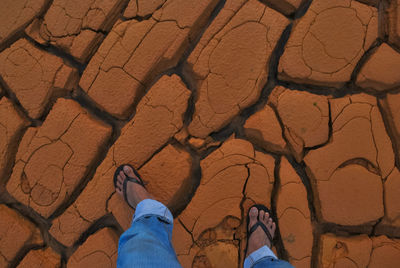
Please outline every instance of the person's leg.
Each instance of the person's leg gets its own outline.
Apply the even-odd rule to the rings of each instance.
[[[171,213],[165,205],[155,200],[147,191],[144,187],[135,183],[129,182],[126,184],[127,202],[136,209],[131,226],[120,238],[119,242],[118,253],[117,267],[141,267],[145,268],[160,267],[181,267],[177,259],[176,254],[172,246],[171,242],[173,223],[173,218]],[[123,196],[123,184],[127,174],[131,178],[137,178],[130,167],[125,166],[123,171],[121,171],[117,178],[116,191]]]
[[[262,210],[259,211],[256,207],[252,207],[249,212],[249,221],[248,225],[249,231],[258,221],[266,227],[266,230],[263,230],[260,224],[255,230],[248,238],[248,243],[246,255],[246,258],[244,262],[244,268],[266,268],[264,267],[289,268],[294,266],[285,261],[278,259],[275,255],[270,249],[272,241],[267,237],[266,231],[270,232],[272,239],[276,230],[276,226],[269,214],[269,213]]]

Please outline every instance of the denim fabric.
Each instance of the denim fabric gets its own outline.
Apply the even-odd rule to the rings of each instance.
[[[249,255],[245,260],[244,263],[244,268],[262,268],[266,267],[287,268],[292,268],[293,266],[288,263],[288,262],[277,259],[275,255],[271,250],[271,249],[266,246],[263,246]]]
[[[181,267],[177,259],[176,254],[171,243],[173,224],[173,218],[169,210],[164,205],[159,202],[154,200],[146,199],[138,204],[133,218],[131,227],[120,236],[118,251],[117,267],[122,268],[135,267],[142,268],[154,268],[158,267],[175,268]]]
[[[171,213],[167,207],[163,204],[155,200],[150,199],[146,199],[144,200],[143,200],[137,205],[134,216],[133,215],[133,220],[132,224],[138,219],[146,215],[153,215],[162,217],[163,219],[164,220],[171,224],[173,224],[173,217]]]
[[[177,260],[176,254],[171,243],[173,224],[173,217],[170,211],[162,203],[149,199],[141,201],[137,206],[130,228],[122,234],[119,241],[117,267],[122,268],[134,267],[143,268],[154,268],[158,267],[175,268],[182,267]],[[273,252],[266,246],[255,251],[247,257],[244,264],[244,268],[262,268],[266,267],[287,268],[293,267],[289,263],[277,259]]]
[[[250,267],[254,268],[294,268],[291,264],[285,261],[281,260],[271,257],[264,257],[260,259],[252,266]]]
[[[257,262],[259,260],[264,257],[271,257],[277,259],[275,255],[268,246],[263,246],[249,255],[245,260],[244,263],[244,268],[251,268],[253,264]]]

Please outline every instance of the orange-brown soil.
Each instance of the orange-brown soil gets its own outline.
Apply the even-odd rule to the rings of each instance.
[[[151,194],[167,205],[175,216],[173,242],[179,260],[184,267],[241,267],[246,243],[246,214],[250,206],[258,202],[269,207],[278,226],[276,235],[278,241],[273,248],[277,255],[298,267],[400,267],[400,0],[64,0],[3,0],[0,4],[0,160],[0,267],[116,267],[118,238],[129,226],[134,212],[114,190],[113,173],[120,164],[129,163],[140,172]]]

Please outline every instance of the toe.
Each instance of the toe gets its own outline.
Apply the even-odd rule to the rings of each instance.
[[[118,194],[122,195],[122,191],[120,187],[118,187],[117,186],[116,191]]]
[[[119,175],[121,183],[122,182],[125,180],[126,176],[124,172],[122,171],[120,171]]]
[[[249,229],[257,222],[258,218],[258,211],[256,207],[252,207],[250,210],[249,215]]]
[[[262,222],[266,225],[267,225],[269,217],[269,213],[267,212],[263,212]]]
[[[263,210],[260,210],[259,213],[258,218],[260,221],[264,221],[264,216],[265,214]]]
[[[266,224],[267,229],[269,230],[271,235],[272,235],[273,238],[274,236],[274,235],[276,227],[275,223],[272,218],[269,217]]]
[[[124,173],[122,172],[121,171],[117,177],[117,185],[122,186],[125,179],[126,178]]]
[[[120,179],[119,175],[116,183],[116,188],[122,189],[123,184],[123,180],[121,179]]]
[[[125,164],[124,168],[123,168],[126,175],[132,178],[137,178],[137,177],[133,171],[133,170],[130,166],[126,165]]]
[[[117,176],[116,184],[116,188],[118,188],[122,189],[123,182],[125,178],[124,174],[122,173],[124,172],[120,172]]]
[[[274,234],[276,229],[276,226],[275,222],[273,222],[271,228],[271,233]]]
[[[270,230],[272,227],[273,222],[272,218],[269,218],[267,222],[267,226]]]

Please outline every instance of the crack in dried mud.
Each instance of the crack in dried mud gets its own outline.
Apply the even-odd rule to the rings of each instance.
[[[312,0],[302,1],[297,11],[284,15],[291,20],[284,29],[271,53],[267,66],[268,67],[267,80],[262,86],[260,93],[253,104],[243,107],[238,104],[239,113],[229,119],[227,125],[209,134],[212,139],[221,143],[201,151],[194,148],[188,141],[192,135],[187,135],[182,142],[174,136],[186,129],[194,120],[200,89],[196,78],[186,65],[190,56],[201,41],[205,33],[211,26],[229,0],[220,0],[216,5],[202,28],[189,40],[189,44],[178,60],[176,65],[161,72],[149,81],[141,82],[128,73],[133,78],[140,82],[144,87],[144,91],[131,106],[136,107],[146,95],[150,88],[165,75],[177,74],[190,93],[183,116],[183,127],[174,125],[176,130],[166,142],[156,150],[138,167],[139,169],[149,163],[170,144],[189,154],[191,160],[190,175],[181,185],[170,205],[174,216],[179,217],[187,208],[198,191],[204,175],[202,171],[201,162],[219,150],[233,134],[237,138],[247,139],[244,130],[245,121],[267,104],[271,93],[276,86],[283,86],[291,90],[304,91],[336,99],[349,94],[364,92],[381,99],[388,93],[365,90],[356,86],[356,80],[362,68],[368,61],[376,50],[388,37],[379,38],[365,51],[354,67],[349,81],[339,88],[281,80],[278,76],[280,61],[293,30],[293,25],[309,11]],[[111,126],[112,132],[111,137],[101,149],[97,157],[90,161],[89,170],[67,199],[47,219],[28,206],[19,202],[4,189],[3,180],[0,186],[0,204],[5,204],[29,219],[40,229],[44,245],[28,245],[20,249],[16,257],[10,262],[10,266],[17,266],[30,250],[43,248],[49,246],[60,254],[63,267],[83,243],[95,233],[103,228],[110,227],[119,234],[124,231],[114,214],[109,213],[94,221],[86,219],[80,214],[79,209],[75,210],[81,219],[90,224],[84,232],[79,234],[79,239],[70,247],[64,246],[49,233],[51,222],[60,216],[70,207],[75,206],[75,202],[95,175],[99,166],[106,158],[109,151],[121,135],[121,130],[135,119],[136,111],[132,112],[128,118],[121,119],[102,108],[88,95],[91,87],[86,92],[78,86],[63,97],[79,103],[94,118]],[[313,182],[307,174],[307,164],[303,161],[298,162],[290,153],[278,153],[253,145],[255,154],[259,152],[274,156],[274,174],[268,174],[275,179],[271,194],[271,208],[275,216],[277,212],[277,198],[279,189],[292,183],[281,184],[280,172],[282,157],[286,157],[300,179],[302,183],[294,183],[303,186],[307,193],[307,203],[310,213],[309,218],[313,227],[313,244],[311,254],[297,260],[298,262],[312,256],[312,268],[319,265],[317,257],[320,251],[320,237],[328,232],[338,235],[351,235],[366,234],[370,237],[374,237],[383,217],[379,218],[372,226],[363,225],[345,226],[321,222],[318,213],[319,207]],[[19,143],[28,127],[40,127],[46,119],[54,103],[60,96],[54,95],[40,118],[34,119],[28,116],[28,112],[19,101],[11,88],[0,77],[0,86],[5,90],[0,93],[0,97],[10,100],[19,114],[29,121],[29,125],[21,129],[15,136],[11,143],[16,145],[8,152],[6,168],[0,175],[6,178],[10,176],[14,165]],[[54,1],[49,1],[36,17],[32,19],[6,40],[1,42],[0,53],[6,49],[19,39],[24,38],[37,49],[60,58],[69,66],[78,70],[80,77],[89,65],[80,62],[70,54],[51,44],[42,45],[26,34],[24,30],[35,18],[42,19]],[[332,126],[347,106],[352,104],[348,104],[337,114],[335,119],[331,118],[331,105],[329,105],[329,137],[327,141],[316,146],[304,148],[304,157],[310,152],[323,148],[332,142],[333,134],[340,131],[353,120],[364,118],[369,122],[376,154],[375,164],[363,157],[346,160],[334,170],[356,164],[365,167],[372,173],[381,175],[382,171],[379,165],[379,149],[373,133],[372,116],[372,106],[368,118],[359,116],[353,118],[334,131]],[[378,101],[378,108],[395,152],[398,143],[387,108]],[[225,166],[219,173],[236,166],[245,166],[248,174],[243,186],[241,201],[239,205],[243,225],[246,217],[245,201],[249,199],[245,191],[251,176],[251,168],[248,163]],[[238,265],[240,265],[243,245],[243,240],[235,234],[232,239],[219,238],[214,242],[233,243],[238,250]],[[180,223],[193,242],[186,254],[190,255],[194,247],[206,248],[207,244],[195,239],[193,232],[178,218]],[[289,252],[281,241],[282,233],[277,229],[276,235],[279,241],[277,247],[278,255],[284,259],[289,259]],[[291,144],[285,135],[285,125],[278,113],[276,107],[272,106],[280,126],[282,136],[286,144]],[[152,19],[153,14],[163,9],[163,3],[149,15],[142,17],[138,16],[128,19],[140,22]],[[308,218],[298,207],[288,206],[283,210],[282,217],[290,210],[298,211],[304,218]],[[221,28],[211,35],[206,43],[202,45],[204,50],[225,26]],[[219,42],[232,31],[250,21],[245,21],[228,30],[219,38]],[[168,106],[144,104],[152,108],[161,107],[174,117],[174,112]],[[162,20],[158,23],[169,21],[174,22],[180,30],[185,29],[191,26],[180,26],[178,20],[172,19]],[[263,18],[268,6],[276,10],[280,10],[264,0],[265,7],[259,20]],[[123,14],[130,1],[121,1],[122,5],[119,13]],[[111,30],[99,30],[94,31],[106,37]],[[115,68],[123,68],[136,51],[130,51],[131,55],[122,66],[115,66]],[[79,116],[71,121],[69,126],[58,139],[64,135]],[[396,167],[399,168],[399,154],[395,153]],[[235,17],[234,13],[223,25],[228,25]],[[151,31],[152,27],[142,38],[136,49]],[[105,203],[107,212],[112,194]],[[358,264],[353,258],[346,258],[356,265]],[[118,20],[116,16],[109,28]],[[67,144],[72,153],[69,159],[74,155],[71,147]],[[244,1],[237,11],[247,3]],[[81,30],[95,30],[90,28],[82,28]],[[193,227],[198,222],[200,215],[195,221]],[[208,125],[199,118],[201,124]],[[383,200],[385,200],[385,190],[383,190]],[[371,251],[369,262],[373,259]],[[120,19],[127,21],[121,14]],[[248,157],[242,153],[236,155]],[[253,163],[257,162],[254,154]],[[113,67],[109,67],[106,72],[110,71]],[[63,232],[60,225],[58,231]],[[217,199],[214,204],[222,201]],[[198,57],[193,65],[198,63]],[[218,225],[211,228],[216,229]]]

